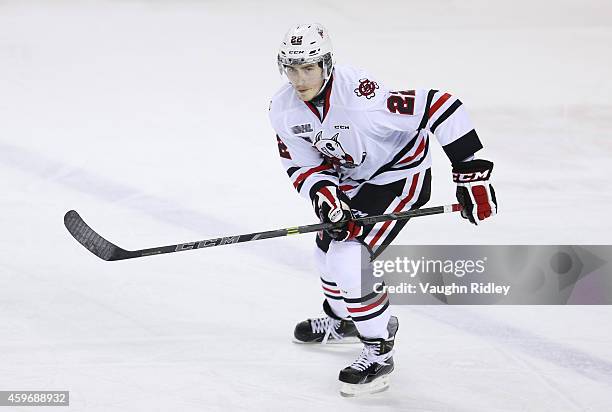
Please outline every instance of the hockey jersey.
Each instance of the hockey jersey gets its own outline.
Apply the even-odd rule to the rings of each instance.
[[[326,185],[338,185],[349,197],[353,197],[364,183],[380,185],[410,177],[431,167],[430,136],[435,136],[452,163],[464,160],[483,147],[460,101],[449,93],[436,90],[389,90],[364,72],[351,67],[336,65],[323,99],[323,106],[318,108],[310,102],[301,101],[289,82],[274,95],[270,105],[269,117],[276,134],[281,161],[295,188],[302,195],[312,199],[315,191]]]

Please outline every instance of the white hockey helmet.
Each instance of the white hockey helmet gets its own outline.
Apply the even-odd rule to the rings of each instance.
[[[282,75],[285,71],[285,66],[299,65],[322,62],[323,73],[326,81],[330,78],[334,65],[332,44],[327,31],[320,23],[311,23],[309,24],[302,24],[292,27],[286,34],[280,46],[277,59],[279,70]]]

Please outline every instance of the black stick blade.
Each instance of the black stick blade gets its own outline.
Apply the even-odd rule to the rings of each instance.
[[[73,237],[93,254],[106,261],[121,259],[121,256],[129,254],[128,252],[118,247],[101,236],[88,226],[76,211],[72,210],[66,213],[64,217],[64,225]]]

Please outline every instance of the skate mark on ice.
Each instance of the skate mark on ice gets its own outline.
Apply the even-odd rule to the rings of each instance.
[[[186,208],[172,200],[148,194],[135,187],[115,181],[106,177],[97,175],[90,171],[48,158],[41,154],[27,149],[0,142],[0,163],[38,177],[44,182],[55,183],[84,194],[89,195],[103,202],[116,204],[130,210],[145,214],[160,222],[191,231],[202,237],[209,236],[225,236],[245,233],[245,228],[236,226],[229,221],[222,221],[202,212]],[[285,241],[283,248],[286,253],[278,253],[276,249],[256,244],[241,249],[260,256],[264,255],[295,269],[297,259],[304,253]],[[105,233],[112,234],[113,228],[99,228]]]

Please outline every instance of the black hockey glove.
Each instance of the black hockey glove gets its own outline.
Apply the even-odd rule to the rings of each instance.
[[[463,162],[453,165],[453,179],[457,186],[456,196],[458,201],[464,209],[461,212],[462,217],[467,219],[472,223],[477,225],[481,221],[497,213],[497,203],[494,190],[489,181],[493,167],[493,163],[486,160],[477,159]]]
[[[333,223],[345,221],[345,224],[337,228],[330,229],[326,231],[331,238],[337,241],[344,241],[351,240],[358,236],[362,233],[363,227],[351,219],[355,219],[349,205],[350,200],[344,193],[335,186],[323,186],[314,194],[313,204],[315,212],[322,222],[326,223],[330,222]]]

